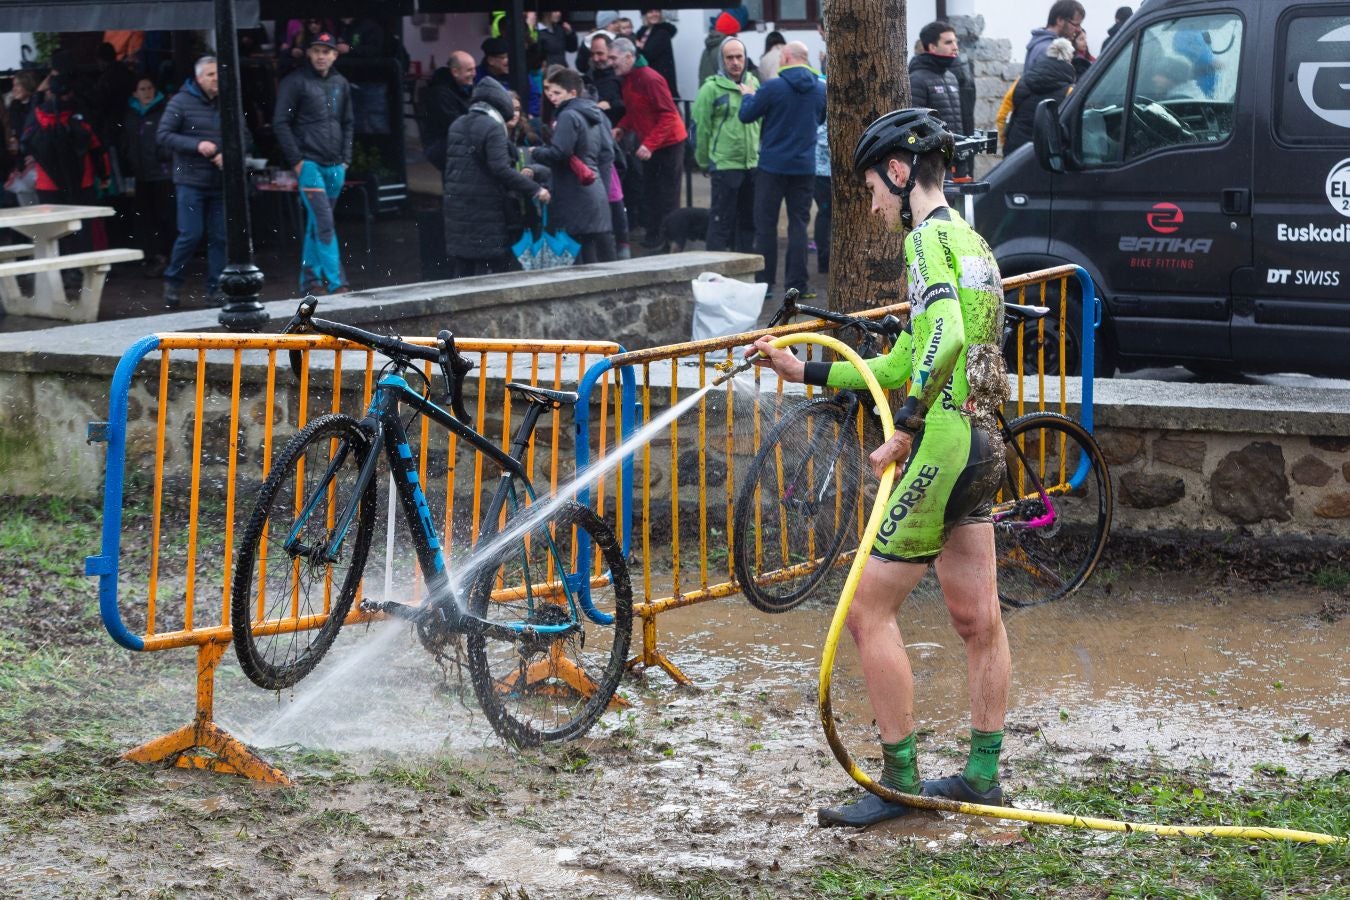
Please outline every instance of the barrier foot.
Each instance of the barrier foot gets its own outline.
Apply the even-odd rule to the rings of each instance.
[[[125,760],[142,763],[157,763],[173,757],[176,767],[212,771],[238,775],[266,783],[290,785],[291,781],[283,772],[260,758],[242,742],[212,722],[213,706],[214,672],[228,643],[209,643],[198,647],[198,684],[197,713],[192,723],[133,749],[122,755]]]
[[[291,781],[282,771],[264,761],[240,741],[212,722],[198,720],[171,733],[146,743],[123,754],[124,759],[141,763],[157,763],[174,757],[174,765],[180,768],[205,770],[238,775],[266,783],[290,785]]]
[[[656,649],[656,620],[654,615],[642,617],[643,625],[643,645],[641,653],[628,661],[625,667],[631,670],[645,669],[655,666],[666,672],[680,686],[693,686],[693,681],[687,676],[663,653]]]
[[[555,649],[547,660],[537,661],[501,681],[498,689],[506,694],[515,689],[523,677],[528,691],[542,694],[552,692],[555,696],[569,692],[585,697],[591,697],[597,690],[596,682],[579,666]],[[630,707],[630,703],[615,693],[607,706],[608,711],[615,711]]]

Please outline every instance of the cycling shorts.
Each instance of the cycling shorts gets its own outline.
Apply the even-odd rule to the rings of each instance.
[[[870,554],[889,561],[928,563],[938,556],[952,531],[961,525],[989,522],[1001,470],[991,437],[963,416],[930,416],[924,430],[917,436],[909,458],[890,497],[887,514],[883,521]]]

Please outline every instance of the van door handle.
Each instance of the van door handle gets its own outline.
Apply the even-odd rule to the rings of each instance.
[[[1250,196],[1250,190],[1245,188],[1222,189],[1221,196],[1221,211],[1224,215],[1239,216],[1249,214],[1251,209]]]

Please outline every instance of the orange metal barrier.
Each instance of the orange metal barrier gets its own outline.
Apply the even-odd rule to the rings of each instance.
[[[366,348],[323,336],[164,334],[145,338],[125,354],[113,384],[109,421],[91,429],[95,438],[109,441],[103,553],[87,560],[87,573],[100,576],[100,608],[107,631],[124,647],[147,651],[190,646],[198,647],[196,715],[192,723],[129,751],[125,758],[147,763],[174,757],[176,766],[236,773],[264,781],[287,783],[285,775],[213,723],[214,673],[232,637],[229,613],[234,534],[275,453],[314,416],[335,410],[360,416],[369,403],[383,358]],[[590,363],[620,350],[609,342],[457,340],[457,348],[479,364],[465,382],[465,404],[475,413],[477,431],[507,444],[516,425],[506,381],[520,381],[556,389],[580,382]],[[428,500],[442,517],[446,552],[471,547],[479,532],[484,485],[495,485],[496,468],[484,472],[483,457],[425,420],[409,432]],[[552,493],[572,478],[575,443],[597,441],[603,456],[611,420],[618,435],[618,392],[603,375],[588,393],[599,407],[598,436],[565,427],[561,410],[542,420],[531,441],[525,466],[542,493]],[[381,562],[373,552],[365,574],[367,587],[379,574],[417,603],[422,589],[412,552],[401,546]],[[317,626],[318,622],[295,620],[268,624],[285,631]],[[297,385],[287,363],[290,350],[300,351],[302,364]],[[422,370],[438,394],[437,375],[428,362]],[[353,607],[348,622],[364,618]],[[432,345],[434,338],[407,338]],[[598,495],[603,516],[604,486]]]

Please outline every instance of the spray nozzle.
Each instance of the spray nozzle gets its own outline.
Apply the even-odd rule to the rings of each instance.
[[[764,354],[756,352],[739,364],[731,357],[721,363],[714,364],[714,368],[724,373],[712,382],[712,387],[719,387],[728,381],[752,368],[755,360],[759,358]]]

